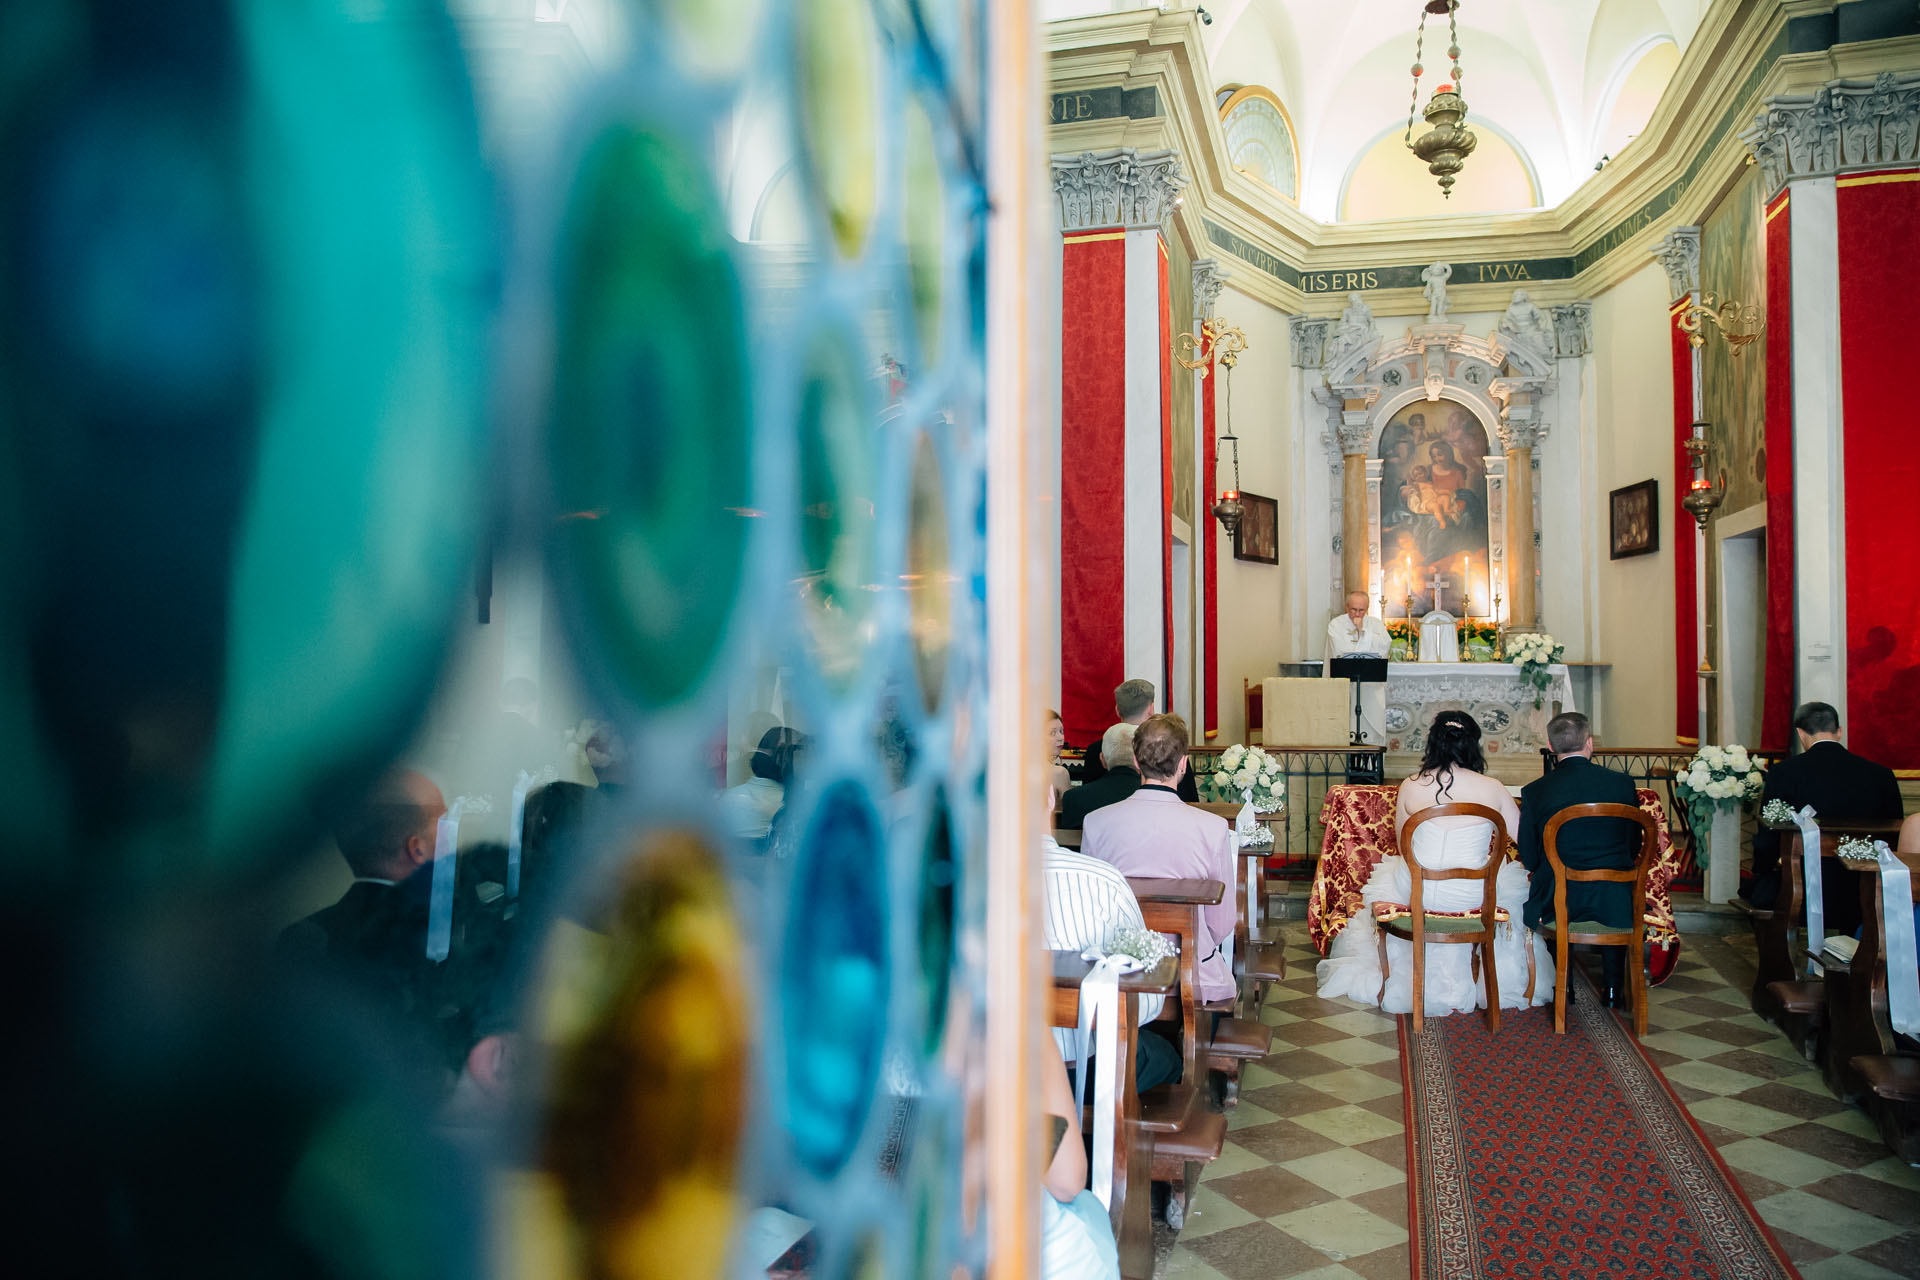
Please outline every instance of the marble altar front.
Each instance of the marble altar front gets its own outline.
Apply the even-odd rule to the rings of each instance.
[[[1436,713],[1451,709],[1467,710],[1481,726],[1487,754],[1530,753],[1545,745],[1545,727],[1554,714],[1577,709],[1568,666],[1558,663],[1549,668],[1550,683],[1535,708],[1536,688],[1522,679],[1518,666],[1506,663],[1433,662],[1396,662],[1389,664],[1384,727],[1387,750],[1417,752],[1424,750],[1426,731]]]

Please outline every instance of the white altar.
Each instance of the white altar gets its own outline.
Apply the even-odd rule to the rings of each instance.
[[[1545,745],[1546,723],[1558,712],[1577,710],[1569,669],[1562,663],[1549,667],[1550,682],[1538,709],[1534,708],[1535,687],[1523,680],[1518,667],[1510,663],[1433,662],[1394,662],[1389,664],[1384,725],[1388,751],[1418,752],[1424,749],[1426,730],[1439,710],[1467,710],[1483,728],[1483,745],[1489,754],[1529,753]]]

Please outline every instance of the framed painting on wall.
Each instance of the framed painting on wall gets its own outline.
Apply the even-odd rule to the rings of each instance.
[[[1659,550],[1658,483],[1656,478],[1611,491],[1610,498],[1610,559],[1618,559],[1653,553]]]
[[[1243,508],[1243,515],[1234,537],[1234,558],[1277,566],[1277,500],[1241,491],[1240,498]]]

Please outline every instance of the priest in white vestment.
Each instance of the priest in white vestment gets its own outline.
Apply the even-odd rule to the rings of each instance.
[[[1327,626],[1327,658],[1351,656],[1388,657],[1391,639],[1382,619],[1369,612],[1369,596],[1363,592],[1351,592],[1347,598],[1345,611],[1332,619]],[[1361,685],[1360,714],[1362,734],[1366,741],[1378,745],[1385,745],[1384,726],[1386,702],[1386,687],[1384,683]]]

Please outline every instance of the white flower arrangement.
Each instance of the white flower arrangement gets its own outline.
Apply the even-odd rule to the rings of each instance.
[[[1676,779],[1676,789],[1687,808],[1696,843],[1696,853],[1706,847],[1706,835],[1716,812],[1737,809],[1762,795],[1764,777],[1745,747],[1737,744],[1728,746],[1704,745],[1680,770]]]
[[[1157,932],[1134,925],[1122,925],[1115,929],[1106,944],[1106,953],[1125,955],[1137,961],[1145,969],[1150,970],[1176,952],[1165,936]]]
[[[1214,772],[1196,777],[1197,790],[1203,799],[1211,801],[1249,801],[1257,812],[1272,812],[1285,806],[1285,777],[1279,761],[1259,748],[1236,744],[1223,751]]]
[[[1842,840],[1837,847],[1837,855],[1844,860],[1877,863],[1881,852],[1889,849],[1884,841],[1860,837]]]
[[[1776,799],[1766,802],[1761,811],[1762,821],[1770,825],[1790,825],[1796,821],[1797,811],[1783,799]]]
[[[1508,638],[1506,647],[1509,660],[1518,665],[1523,680],[1535,688],[1534,705],[1536,709],[1543,706],[1545,692],[1551,683],[1550,667],[1563,656],[1564,646],[1548,633],[1521,633]]]

